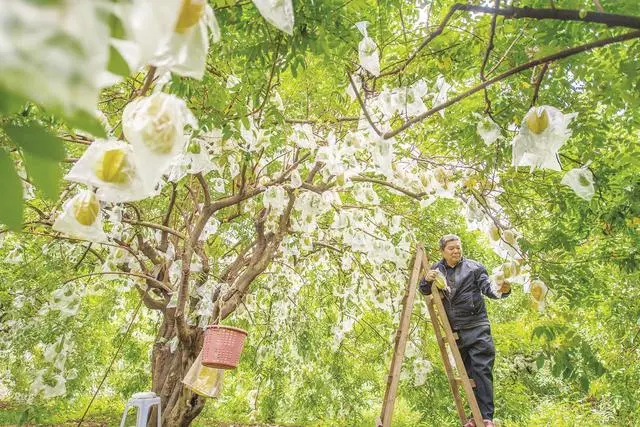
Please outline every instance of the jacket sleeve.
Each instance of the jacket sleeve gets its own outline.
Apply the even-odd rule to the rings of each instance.
[[[433,282],[429,282],[424,279],[424,278],[420,281],[419,286],[419,290],[422,294],[426,295],[430,295],[432,290],[431,286]]]
[[[500,292],[497,284],[491,280],[489,276],[485,267],[480,264],[478,269],[476,272],[476,281],[482,293],[488,297],[494,299],[499,299],[508,297],[510,295],[511,291],[504,293]]]
[[[426,295],[430,295],[432,292],[432,286],[433,282],[425,281],[427,280],[423,278],[419,283],[419,290],[422,294]],[[434,263],[430,268],[432,270],[437,268],[438,263]]]

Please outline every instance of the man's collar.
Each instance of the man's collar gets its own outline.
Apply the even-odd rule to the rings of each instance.
[[[450,266],[444,258],[441,259],[441,263],[447,268],[454,268],[458,265],[465,259],[464,256],[460,258],[460,259],[454,266]]]

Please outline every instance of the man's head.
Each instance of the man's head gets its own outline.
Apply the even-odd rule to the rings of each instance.
[[[440,249],[443,257],[447,264],[451,266],[455,266],[460,260],[462,256],[462,247],[460,239],[457,235],[451,234],[447,234],[442,237],[439,242]]]

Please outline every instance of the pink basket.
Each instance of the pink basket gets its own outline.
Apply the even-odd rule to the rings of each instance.
[[[237,367],[243,347],[247,332],[239,328],[216,325],[209,325],[205,333],[204,342],[202,353],[202,364],[208,367],[222,369],[234,369]]]

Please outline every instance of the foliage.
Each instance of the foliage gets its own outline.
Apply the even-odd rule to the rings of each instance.
[[[640,303],[639,299],[640,158],[639,35],[621,25],[601,25],[597,19],[621,19],[596,13],[597,6],[638,28],[639,11],[634,1],[555,0],[555,9],[570,9],[568,18],[534,20],[521,15],[498,16],[492,36],[492,13],[461,9],[447,16],[456,1],[430,2],[339,0],[294,2],[294,32],[289,36],[267,23],[251,2],[208,1],[216,14],[203,14],[191,32],[203,31],[206,44],[186,55],[156,58],[167,28],[173,38],[176,13],[139,14],[148,34],[131,32],[128,13],[119,14],[117,6],[145,7],[143,0],[117,1],[98,14],[93,4],[69,9],[70,1],[13,0],[0,30],[8,45],[0,62],[0,223],[0,310],[1,391],[9,409],[0,416],[0,423],[59,423],[81,417],[112,358],[116,361],[89,415],[113,423],[131,393],[150,388],[170,394],[153,361],[157,355],[193,360],[201,344],[202,326],[217,321],[247,329],[250,335],[238,370],[226,374],[222,396],[207,403],[196,425],[220,421],[349,426],[371,424],[379,412],[412,251],[422,241],[435,261],[438,236],[447,231],[461,235],[466,255],[484,263],[495,279],[506,262],[517,262],[519,270],[510,299],[488,303],[498,354],[496,374],[497,415],[504,425],[632,425],[639,416]],[[423,302],[416,304],[393,426],[455,425],[457,419]],[[73,212],[72,197],[86,187],[67,175],[103,137],[132,142],[132,165],[157,178],[136,189],[131,182],[106,196],[106,184],[93,177],[107,241],[85,241],[82,227],[63,235],[55,225],[63,212]],[[533,105],[575,114],[565,135],[534,136],[524,118]],[[174,95],[199,121],[189,124],[187,112],[156,117],[152,107],[133,118],[124,109],[159,92]],[[561,169],[513,167],[513,140],[532,141],[531,154],[557,156]],[[359,21],[365,21],[380,58],[380,77],[361,68]],[[596,184],[592,199],[579,198],[561,179],[572,168],[588,169]],[[547,0],[503,4],[534,14],[549,10]],[[528,294],[532,279],[542,279],[551,290],[543,302]],[[75,26],[69,29],[42,10],[62,10]],[[138,47],[141,61],[134,61],[113,39]],[[502,76],[483,90],[446,102],[496,76]],[[493,141],[479,133],[479,124],[493,131]],[[178,11],[181,1],[166,1],[163,6]],[[515,66],[546,58],[515,73]],[[607,42],[591,49],[583,46],[598,39]],[[25,42],[38,39],[43,43],[32,50]]]

